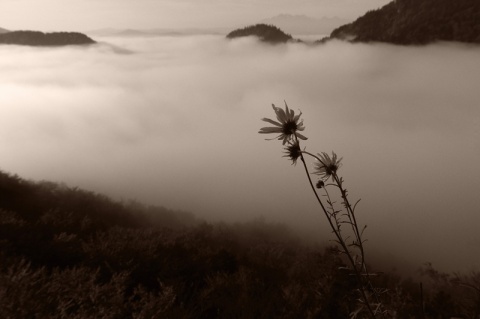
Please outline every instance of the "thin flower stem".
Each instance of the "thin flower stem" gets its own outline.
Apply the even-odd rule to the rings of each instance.
[[[328,212],[324,205],[315,189],[315,187],[310,176],[306,162],[302,153],[304,152],[308,154],[310,153],[303,151],[300,153],[300,157],[304,167],[308,180],[313,192],[327,219],[338,240],[342,246],[342,248],[346,249],[346,244],[345,244],[343,239],[337,231],[332,222]],[[295,136],[296,140],[299,144],[299,141],[296,135]]]
[[[303,154],[300,154],[300,157],[305,169],[308,180],[314,194],[323,211],[329,222],[331,227],[335,234],[337,238],[340,242],[343,242],[342,238],[339,235],[336,230],[332,222],[328,212],[315,189],[315,187],[311,179]]]
[[[354,212],[348,200],[346,192],[343,188],[342,183],[335,172],[333,172],[332,176],[336,184],[340,190],[342,197],[345,203],[345,207],[347,208],[347,214],[349,218],[352,225],[353,231],[357,239],[358,245],[360,249],[361,254],[362,268],[365,263],[365,255],[363,247],[363,242],[361,238],[361,234],[359,231],[358,226]],[[326,165],[319,157],[311,153],[306,151],[301,152],[313,157],[319,161],[322,165]],[[303,161],[303,155],[302,158]]]
[[[307,151],[302,151],[302,153],[304,153],[313,157],[319,161],[322,165],[326,165],[325,164],[320,158],[313,154]]]
[[[365,273],[366,277],[367,284],[372,291],[378,304],[380,304],[380,300],[378,294],[371,283],[370,276],[365,260],[365,253],[363,245],[362,234],[359,230],[354,210],[348,199],[346,189],[343,188],[343,180],[339,178],[335,171],[332,176],[341,193],[342,199],[344,200],[344,204],[347,210],[348,216],[351,222],[353,231],[356,236],[357,246],[359,248],[361,256],[361,271]]]
[[[330,217],[333,218],[334,218],[336,227],[337,227],[339,234],[341,234],[341,228],[339,219],[337,217],[337,212],[336,212],[329,194],[327,188],[325,187],[323,187],[323,191],[324,191],[328,200],[327,201],[327,202],[329,205],[332,212],[330,213]]]
[[[343,179],[339,178],[336,174],[341,159],[337,160],[336,154],[334,152],[331,160],[327,153],[317,156],[305,151],[301,151],[299,143],[299,139],[305,140],[308,139],[297,131],[304,131],[303,120],[300,120],[301,112],[296,116],[294,111],[289,109],[285,101],[285,110],[279,108],[272,104],[274,110],[278,121],[265,118],[262,120],[273,125],[273,127],[264,127],[260,129],[259,133],[266,134],[274,133],[279,134],[276,138],[283,141],[284,146],[288,141],[287,153],[294,164],[300,156],[311,188],[337,239],[337,242],[343,250],[342,252],[346,255],[353,269],[354,274],[358,280],[359,288],[363,302],[372,318],[375,319],[378,308],[374,311],[367,295],[367,288],[372,289],[378,301],[378,296],[373,288],[365,263],[365,254],[363,248],[363,243],[354,212],[355,208],[351,206],[347,198],[347,191],[342,187]],[[304,154],[312,156],[324,166],[319,168],[318,173],[327,178],[331,176],[334,181],[334,185],[340,189],[341,195],[346,212],[339,215],[342,210],[336,211],[327,191],[328,198],[327,202],[332,210],[331,215],[324,205],[312,181],[304,156]],[[355,239],[351,245],[347,245],[348,237],[344,239],[341,230],[342,223],[350,223]],[[361,262],[360,267],[353,256],[353,252],[348,249],[352,245],[357,246],[361,254]],[[348,221],[342,218],[343,215],[347,215]]]
[[[347,214],[350,220],[352,225],[352,229],[356,237],[356,239],[361,255],[361,260],[362,268],[365,268],[366,272],[365,259],[365,255],[363,245],[363,241],[361,237],[361,234],[359,230],[358,225],[354,211],[348,200],[347,195],[347,191],[343,187],[343,183],[335,172],[332,172],[332,176],[339,189],[341,193],[341,196],[344,201],[345,208],[347,209],[348,214]]]
[[[365,291],[365,286],[364,286],[361,272],[359,271],[353,258],[343,238],[335,227],[327,211],[316,190],[311,178],[304,158],[303,153],[310,155],[317,159],[324,165],[324,163],[316,156],[306,151],[300,152],[300,157],[304,167],[308,180],[313,192],[325,215],[326,216],[331,228],[336,236],[338,241],[348,258],[352,266],[358,281],[360,285],[360,290],[362,297],[369,312],[373,319],[376,319],[375,313],[372,308],[369,301]],[[297,143],[299,143],[298,138],[295,133],[295,138]]]

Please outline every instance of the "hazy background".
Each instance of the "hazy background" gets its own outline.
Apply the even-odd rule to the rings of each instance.
[[[34,180],[47,179],[104,193],[116,199],[135,199],[145,203],[190,211],[213,220],[245,220],[262,215],[269,221],[282,221],[323,238],[332,238],[317,207],[301,165],[293,166],[283,155],[280,141],[264,141],[267,136],[258,134],[259,128],[266,125],[260,118],[274,116],[271,103],[282,106],[285,99],[294,110],[303,111],[308,139],[304,145],[311,152],[334,151],[344,158],[340,174],[344,176],[352,200],[361,198],[357,217],[367,225],[368,248],[387,256],[391,253],[417,267],[428,260],[443,270],[467,270],[480,266],[480,198],[480,107],[480,48],[447,43],[418,47],[405,47],[334,42],[314,48],[299,44],[267,46],[252,39],[228,41],[219,35],[145,38],[95,38],[103,43],[89,47],[43,48],[0,46],[0,169]]]
[[[255,23],[280,14],[307,15],[317,18],[328,17],[338,17],[353,20],[367,11],[387,4],[390,0],[200,0],[52,0],[0,0],[0,27],[11,30],[34,29],[41,31],[87,31],[102,28],[201,28],[224,27],[233,28]]]

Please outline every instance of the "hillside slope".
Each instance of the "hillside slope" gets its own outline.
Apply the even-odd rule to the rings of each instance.
[[[257,24],[255,25],[246,27],[241,29],[237,29],[231,32],[227,36],[227,38],[232,39],[242,37],[251,36],[255,36],[259,38],[263,42],[274,44],[281,43],[285,43],[293,40],[292,36],[283,32],[283,31],[276,27],[272,25],[262,24]]]
[[[53,46],[76,45],[93,44],[96,42],[82,33],[72,32],[63,32],[45,33],[37,31],[14,31],[12,32],[0,33],[0,44],[30,45],[31,46]]]
[[[136,203],[117,203],[102,195],[50,182],[33,182],[0,171],[0,318],[136,318],[140,319],[155,318],[211,319],[232,318],[348,318],[358,297],[356,285],[336,249],[324,249],[302,243],[284,225],[267,223],[261,219],[245,223],[227,224],[223,223],[209,224],[198,220],[191,214],[171,211],[160,207],[149,207]],[[428,264],[423,272],[439,285],[433,289],[425,285],[425,298],[419,296],[419,283],[409,279],[404,280],[396,273],[380,273],[374,285],[386,290],[382,297],[388,310],[402,318],[448,318],[452,317],[473,318],[479,313],[476,291],[480,274],[476,272],[461,278],[467,288],[453,286],[446,280],[457,278],[438,272]],[[419,307],[419,299],[423,302],[425,311]]]
[[[330,39],[334,38],[356,42],[385,42],[397,44],[425,44],[437,41],[453,41],[471,43],[480,43],[480,0],[396,0],[377,10],[370,11],[352,23],[337,28],[330,34]]]
[[[323,17],[319,19],[303,15],[282,14],[271,18],[262,20],[261,23],[269,25],[274,25],[285,31],[294,35],[310,35],[329,34],[336,28],[349,22],[349,20],[333,17],[334,18]]]

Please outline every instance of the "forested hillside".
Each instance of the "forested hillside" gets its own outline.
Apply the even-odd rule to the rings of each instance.
[[[396,0],[377,10],[370,11],[352,23],[339,27],[332,32],[330,38],[342,39],[357,42],[385,42],[397,44],[424,44],[437,41],[454,41],[472,43],[480,43],[480,1],[476,0]]]
[[[281,43],[285,43],[293,40],[292,36],[283,32],[283,31],[276,27],[272,25],[262,24],[258,24],[246,27],[241,29],[237,29],[231,32],[226,37],[230,39],[248,36],[254,36],[258,37],[261,41],[274,44]]]
[[[355,310],[357,297],[355,281],[334,249],[326,249],[301,243],[284,225],[267,223],[261,220],[228,225],[222,223],[210,224],[196,218],[192,214],[143,205],[135,202],[119,203],[99,194],[50,182],[32,182],[0,171],[0,318],[209,318],[348,318],[350,313]],[[388,289],[381,297],[385,307],[399,318],[445,318],[462,313],[476,319],[480,303],[478,291],[480,275],[475,273],[462,277],[439,273],[428,265],[424,269],[425,288],[421,291],[419,282],[389,272],[380,274],[374,283],[379,287]]]
[[[11,32],[0,33],[0,44],[14,44],[18,45],[41,46],[53,46],[76,45],[92,44],[96,42],[84,34],[75,32],[61,32],[45,33],[37,31],[13,31]]]

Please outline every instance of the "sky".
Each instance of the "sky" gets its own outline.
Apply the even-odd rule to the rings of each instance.
[[[132,28],[137,29],[160,28],[214,28],[219,27],[233,28],[242,27],[281,14],[300,14],[318,18],[325,17],[334,17],[345,18],[353,20],[369,10],[376,9],[390,2],[386,0],[199,0],[69,0],[0,0],[0,27],[10,30],[24,30],[29,29],[47,32],[52,31],[76,31],[83,32],[105,28]]]
[[[191,212],[208,220],[243,221],[263,216],[268,221],[285,223],[327,243],[331,235],[312,194],[301,166],[290,164],[279,141],[266,141],[267,136],[258,134],[258,129],[269,124],[260,120],[265,117],[274,118],[271,103],[281,106],[286,102],[297,112],[302,111],[308,139],[301,146],[314,153],[335,151],[343,160],[339,174],[343,176],[352,201],[361,200],[357,209],[360,222],[367,225],[368,249],[391,259],[399,259],[419,267],[426,261],[446,271],[468,270],[480,266],[480,233],[477,228],[480,223],[480,111],[478,107],[480,75],[479,50],[477,46],[443,43],[420,47],[400,47],[383,44],[352,44],[335,41],[315,47],[298,44],[268,46],[251,39],[228,41],[221,36],[197,36],[141,38],[97,37],[99,44],[87,47],[41,48],[0,45],[0,169],[27,179],[60,182],[105,194],[117,200],[131,200]]]

